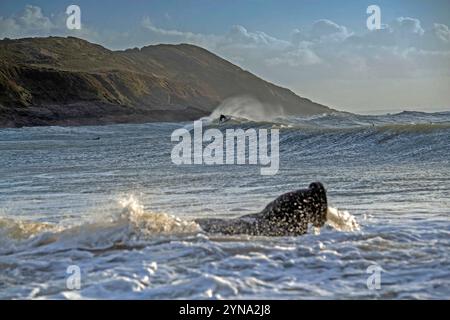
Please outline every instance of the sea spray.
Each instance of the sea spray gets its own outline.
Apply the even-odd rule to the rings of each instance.
[[[0,217],[0,239],[2,238],[6,239],[7,238],[17,240],[22,240],[27,239],[36,234],[45,232],[62,230],[58,226],[50,223],[40,222],[36,222],[32,221]]]
[[[130,232],[131,233],[141,236],[145,236],[166,234],[175,234],[194,233],[200,231],[199,227],[195,222],[184,220],[168,214],[162,213],[148,212],[144,211],[144,207],[133,195],[119,201],[123,209],[118,219],[126,222]]]
[[[144,210],[144,206],[133,196],[129,196],[118,201],[120,212],[108,216],[94,216],[87,221],[74,225],[55,224],[10,218],[0,218],[0,246],[12,243],[28,243],[32,246],[40,246],[55,243],[65,247],[102,248],[108,248],[115,244],[132,242],[136,240],[143,240],[162,235],[190,234],[199,232],[200,228],[195,222],[185,220],[163,213],[157,213]]]
[[[327,219],[326,223],[330,226],[339,231],[359,231],[360,227],[356,220],[356,218],[347,211],[338,210],[338,208],[328,207],[327,214]]]
[[[214,110],[210,116],[211,119],[218,119],[221,114],[235,118],[259,122],[261,121],[266,122],[272,121],[285,115],[285,111],[282,106],[270,104],[265,104],[250,96],[239,96],[226,99]]]

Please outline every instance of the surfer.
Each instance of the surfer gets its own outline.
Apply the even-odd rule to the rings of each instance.
[[[222,123],[227,121],[230,120],[230,117],[224,116],[226,115],[221,114],[219,118],[219,122]]]
[[[294,191],[283,194],[270,203],[259,213],[247,215],[232,219],[225,219],[209,218],[195,220],[206,233],[217,233],[229,235],[244,234],[256,236],[297,236],[307,233],[309,223],[318,228],[322,227],[325,223],[327,219],[327,207],[328,209],[325,187],[319,182],[315,182],[310,184],[308,188]]]

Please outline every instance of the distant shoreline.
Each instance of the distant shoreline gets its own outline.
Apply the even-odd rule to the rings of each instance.
[[[119,124],[135,124],[151,122],[175,122],[192,121],[209,114],[198,109],[189,107],[183,109],[175,110],[156,109],[154,110],[130,110],[125,106],[85,103],[80,103],[62,106],[47,106],[24,108],[17,109],[12,113],[6,114],[2,114],[0,105],[0,128],[15,128],[45,126],[89,126]]]

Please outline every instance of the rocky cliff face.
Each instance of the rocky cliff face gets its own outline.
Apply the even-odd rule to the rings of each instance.
[[[29,38],[14,40],[5,39],[0,41],[0,126],[5,127],[43,125],[70,125],[160,121],[175,121],[192,120],[209,114],[224,100],[231,97],[244,95],[252,97],[267,105],[282,106],[285,114],[306,115],[331,112],[331,109],[296,95],[289,90],[267,82],[200,47],[185,44],[175,45],[158,45],[122,51],[111,51],[98,45],[76,38],[48,37],[50,38]]]

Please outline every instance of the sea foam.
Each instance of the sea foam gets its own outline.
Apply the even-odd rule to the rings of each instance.
[[[335,229],[339,231],[359,231],[360,227],[356,220],[356,218],[347,211],[340,210],[332,207],[328,207],[327,214],[327,224]]]

